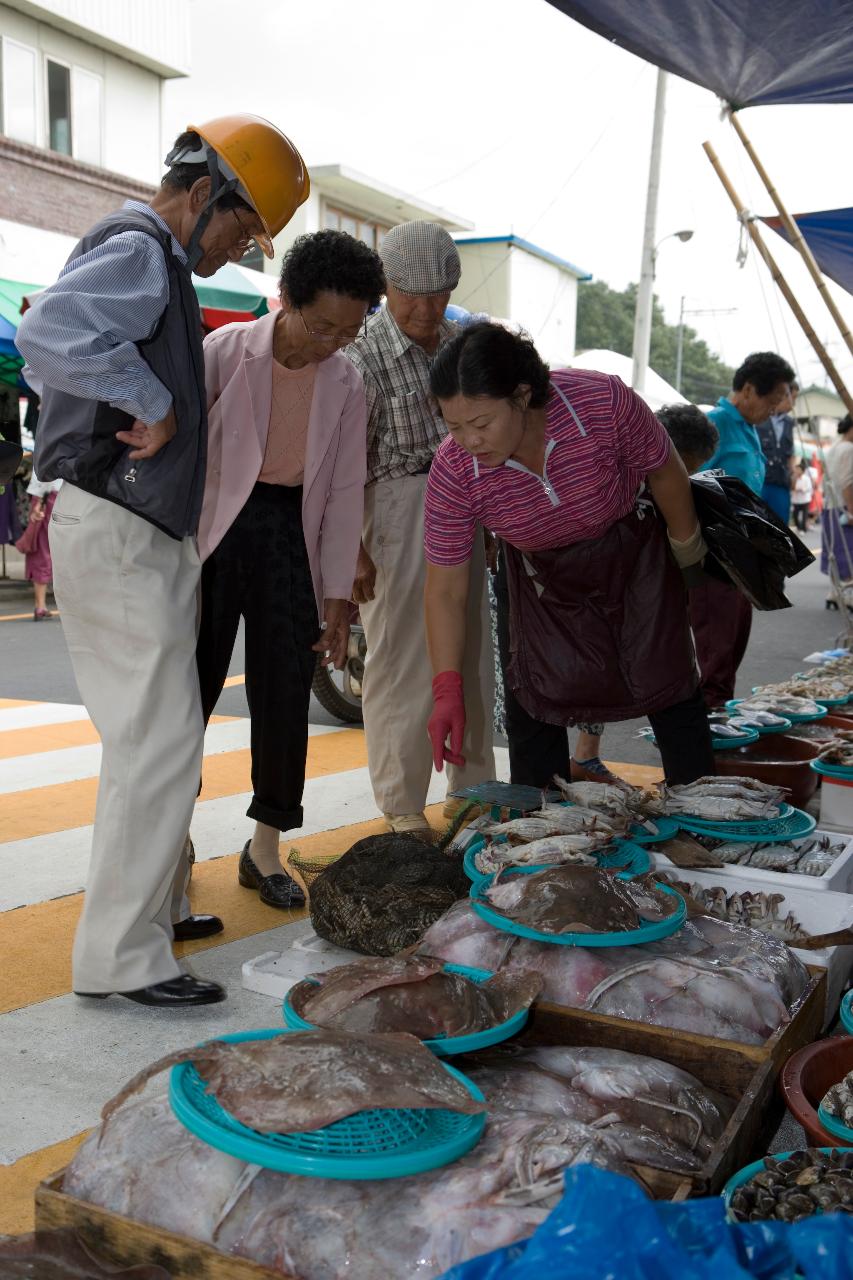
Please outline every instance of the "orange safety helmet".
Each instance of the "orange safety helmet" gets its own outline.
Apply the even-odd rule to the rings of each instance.
[[[188,125],[218,157],[218,168],[230,181],[229,185],[251,205],[263,223],[264,232],[254,237],[268,258],[274,257],[272,240],[289,222],[298,208],[309,197],[310,180],[303,158],[288,137],[270,122],[251,114],[235,114],[217,118],[200,125]],[[168,157],[172,164],[185,157]],[[224,192],[212,192],[212,200]]]

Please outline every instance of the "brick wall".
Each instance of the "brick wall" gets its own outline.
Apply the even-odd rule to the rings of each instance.
[[[0,135],[0,216],[10,221],[78,237],[103,215],[119,207],[126,198],[149,201],[156,189],[125,177],[81,163],[65,156],[16,142]]]

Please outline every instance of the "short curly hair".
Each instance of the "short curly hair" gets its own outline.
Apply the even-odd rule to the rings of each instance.
[[[342,231],[328,229],[299,236],[284,256],[279,281],[280,290],[297,309],[311,304],[320,292],[328,291],[366,302],[369,309],[378,306],[385,291],[385,277],[380,256],[361,241]]]
[[[781,383],[793,383],[795,379],[794,369],[780,356],[773,352],[751,353],[734,373],[732,385],[734,390],[739,391],[748,383],[753,386],[758,396],[767,396]]]

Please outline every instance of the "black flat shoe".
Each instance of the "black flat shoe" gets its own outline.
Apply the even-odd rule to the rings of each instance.
[[[224,988],[218,983],[197,978],[189,974],[185,974],[173,979],[129,992],[97,993],[75,992],[76,995],[87,998],[106,999],[111,993],[148,1006],[166,1008],[178,1008],[222,1002],[227,994]]]
[[[194,940],[208,937],[222,932],[224,928],[223,922],[218,916],[206,914],[190,915],[181,921],[173,923],[174,941]]]
[[[247,841],[240,858],[238,868],[238,881],[241,886],[258,890],[261,901],[270,906],[283,909],[305,906],[305,895],[302,889],[290,876],[283,872],[267,876],[263,876],[252,860],[249,852],[252,841]]]

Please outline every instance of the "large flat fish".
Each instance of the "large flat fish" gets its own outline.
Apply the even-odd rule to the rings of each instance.
[[[626,931],[638,927],[640,911],[648,919],[662,919],[677,909],[677,900],[640,881],[623,881],[600,869],[575,865],[562,865],[533,874],[496,881],[484,891],[490,905],[515,921],[544,933],[592,932],[597,933]]]
[[[101,1111],[104,1120],[153,1076],[180,1063],[192,1062],[221,1107],[243,1124],[262,1133],[286,1133],[316,1130],[354,1113],[375,1108],[445,1109],[466,1114],[477,1114],[485,1110],[415,1037],[401,1033],[354,1035],[344,1031],[327,1030],[291,1033],[267,1039],[239,1042],[215,1040],[166,1055],[137,1074]]]
[[[375,961],[376,981],[369,988],[358,971],[367,967],[357,962],[325,973],[326,984],[318,990],[309,980],[299,983],[291,990],[290,1001],[298,1014],[315,1025],[357,1032],[388,1032],[405,1030],[421,1039],[472,1034],[493,1028],[529,1006],[542,989],[542,978],[536,973],[501,973],[479,984],[461,974],[441,972],[443,962],[422,957],[401,957]],[[383,983],[382,966],[396,963],[399,970],[411,969],[412,977]],[[333,999],[328,999],[327,986],[332,988]]]

